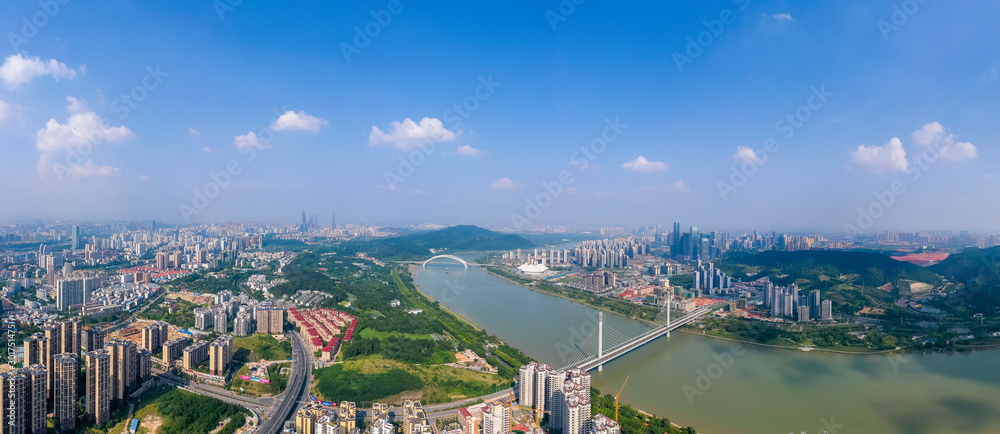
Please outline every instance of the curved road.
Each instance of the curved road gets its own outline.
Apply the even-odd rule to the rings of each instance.
[[[285,393],[281,396],[281,400],[268,419],[260,426],[259,433],[268,434],[275,434],[281,431],[283,425],[296,407],[302,396],[303,391],[306,390],[305,382],[309,368],[309,354],[297,334],[293,332],[289,334],[292,342],[293,352],[292,372]]]

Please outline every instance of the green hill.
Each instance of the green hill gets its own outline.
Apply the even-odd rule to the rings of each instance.
[[[953,301],[963,305],[968,305],[982,312],[996,312],[1000,305],[1000,246],[982,249],[978,248],[969,248],[960,253],[953,254],[941,262],[927,268],[965,286]]]
[[[460,225],[432,231],[423,231],[396,237],[368,240],[359,240],[345,243],[344,247],[354,251],[365,251],[376,257],[391,260],[411,260],[429,257],[435,254],[471,251],[493,251],[535,247],[534,243],[516,234],[503,234],[470,225]]]
[[[758,267],[768,267],[799,278],[807,278],[809,274],[822,273],[831,279],[842,275],[859,275],[856,284],[875,287],[890,283],[897,285],[900,279],[914,280],[935,285],[941,282],[939,277],[932,271],[907,262],[898,261],[882,254],[862,251],[816,250],[786,252],[782,251],[767,251],[754,254],[745,254],[730,257],[727,261]]]

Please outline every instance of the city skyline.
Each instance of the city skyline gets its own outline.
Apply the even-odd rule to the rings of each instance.
[[[984,199],[996,194],[993,114],[998,110],[997,56],[989,54],[995,3],[971,2],[958,7],[927,2],[908,12],[892,1],[848,5],[799,5],[781,2],[721,1],[693,6],[650,5],[641,11],[591,2],[560,10],[560,4],[517,3],[503,6],[371,2],[360,5],[322,5],[313,10],[282,5],[123,8],[110,4],[81,8],[63,4],[40,26],[28,25],[41,8],[36,4],[8,5],[9,46],[0,50],[0,131],[4,211],[0,219],[153,219],[172,223],[224,221],[294,221],[298,209],[325,216],[336,210],[343,222],[515,225],[514,215],[529,215],[531,203],[543,204],[532,225],[637,225],[678,220],[724,229],[841,230],[879,202],[886,208],[865,230],[1000,230],[988,217],[998,206]],[[100,133],[92,143],[73,132]],[[935,148],[933,159],[918,155]]]

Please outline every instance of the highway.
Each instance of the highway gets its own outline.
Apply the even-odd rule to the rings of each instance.
[[[309,365],[310,356],[296,333],[290,333],[293,349],[293,355],[292,370],[286,390],[282,395],[279,403],[267,420],[262,423],[258,432],[264,434],[275,434],[280,432],[284,423],[289,417],[301,399],[304,391],[308,389],[305,381],[310,370]]]

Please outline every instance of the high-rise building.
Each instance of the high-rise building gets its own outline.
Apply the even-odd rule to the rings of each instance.
[[[71,228],[71,250],[80,250],[80,241],[79,226],[73,225]]]
[[[209,366],[209,370],[212,375],[224,376],[232,359],[232,336],[222,336],[213,341],[209,346],[209,355],[210,361]]]
[[[550,426],[553,428],[561,428],[561,412],[563,399],[562,394],[563,387],[567,378],[567,372],[564,370],[554,370],[549,372],[546,382],[546,395],[547,407],[550,412]]]
[[[621,434],[622,432],[619,424],[615,421],[601,414],[593,416],[591,434]]]
[[[27,399],[28,403],[27,415],[28,419],[27,426],[28,431],[33,434],[47,433],[47,372],[44,366],[40,364],[34,364],[22,370],[27,379],[28,396]]]
[[[187,344],[187,339],[183,337],[178,337],[171,340],[164,342],[162,346],[162,351],[161,358],[165,364],[170,365],[170,362],[182,356],[183,351]]]
[[[29,408],[29,401],[25,398],[28,393],[28,377],[19,369],[0,373],[0,401],[3,405],[0,414],[0,430],[3,434],[14,433],[22,434],[27,432]]]
[[[828,321],[832,320],[832,300],[823,300],[821,304],[821,321]]]
[[[798,322],[802,322],[809,321],[810,317],[809,313],[810,311],[809,306],[805,305],[798,306],[798,314],[797,318]]]
[[[511,432],[511,404],[504,400],[498,400],[486,404],[482,409],[482,416],[483,434],[507,434]]]
[[[517,387],[518,385],[518,401],[522,407],[526,407],[533,406],[535,399],[535,369],[538,363],[533,362],[520,366]]]
[[[234,318],[234,322],[233,335],[240,337],[245,337],[250,335],[251,333],[252,320],[248,312],[241,312]]]
[[[562,432],[565,434],[590,434],[591,414],[591,409],[589,391],[584,391],[581,385],[574,382],[567,382],[564,388],[564,400],[562,412]]]
[[[548,395],[546,388],[547,380],[550,372],[554,370],[552,367],[546,364],[538,364],[535,369],[535,374],[533,390],[533,399],[534,397],[533,407],[539,412],[547,410],[546,401]]]
[[[46,365],[48,362],[48,340],[40,331],[24,339],[23,343],[24,349],[24,366],[30,366],[36,364]]]
[[[76,427],[77,409],[77,376],[79,372],[79,356],[74,353],[63,353],[55,356],[53,360],[54,375],[53,408],[55,427],[59,432],[71,431]]]
[[[111,403],[113,399],[112,386],[111,357],[107,350],[101,349],[86,353],[86,411],[89,419],[94,423],[99,425],[107,422],[110,418]]]
[[[151,378],[152,372],[152,352],[146,349],[141,349],[137,351],[138,369],[138,382],[144,382]]]
[[[275,305],[270,301],[264,301],[257,306],[256,313],[257,333],[262,334],[279,334],[283,333],[283,326],[284,320],[283,309]]]
[[[137,347],[134,342],[129,340],[117,339],[107,340],[105,347],[111,357],[112,387],[114,399],[119,403],[124,402],[135,386],[138,376],[138,367]]]
[[[80,337],[82,329],[82,324],[79,317],[75,317],[64,321],[60,324],[61,330],[61,338],[62,350],[59,352],[68,353],[79,354],[81,346]]]
[[[214,317],[213,321],[214,325],[214,331],[220,334],[224,334],[228,332],[227,327],[228,329],[227,313],[225,309],[217,309],[214,313]]]
[[[205,341],[200,341],[183,349],[182,360],[184,369],[188,369],[189,370],[194,368],[208,357],[208,343]]]
[[[85,351],[88,352],[103,349],[106,335],[106,332],[103,328],[91,327],[84,330],[81,336],[81,342]]]
[[[820,290],[811,290],[809,293],[809,314],[810,318],[815,319],[820,319],[821,315],[821,307]]]
[[[56,281],[56,305],[58,310],[62,311],[67,310],[70,306],[84,304],[84,279],[64,279]]]
[[[426,415],[419,400],[417,401],[405,400],[403,406],[402,418],[398,422],[402,424],[403,430],[403,434],[422,434],[425,432],[431,432],[431,427],[426,418]]]
[[[349,433],[356,428],[356,406],[355,402],[341,401],[338,408],[338,415],[341,431],[343,433]]]

